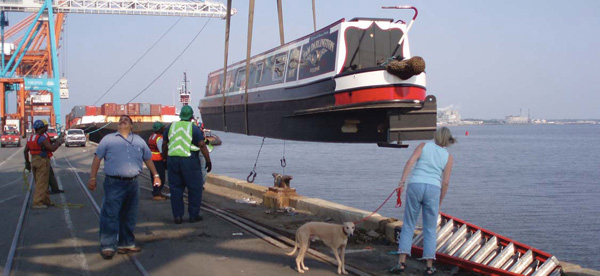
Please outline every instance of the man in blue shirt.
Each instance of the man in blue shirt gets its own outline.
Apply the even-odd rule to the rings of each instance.
[[[139,198],[139,187],[136,177],[141,173],[144,162],[152,174],[154,186],[161,186],[161,181],[151,159],[151,152],[144,140],[139,136],[132,133],[132,120],[128,115],[122,115],[119,121],[118,132],[107,135],[101,140],[97,148],[92,165],[88,188],[93,192],[96,188],[96,179],[101,160],[104,159],[104,189],[105,193],[103,200],[100,221],[100,254],[105,259],[111,259],[116,251],[121,254],[133,252],[140,252],[141,248],[135,246],[134,230],[137,218]]]

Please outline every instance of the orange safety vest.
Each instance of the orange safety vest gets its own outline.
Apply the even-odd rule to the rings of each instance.
[[[50,159],[53,155],[53,153],[51,151],[47,150],[47,154]],[[46,133],[44,133],[44,135],[49,142],[51,142],[50,136]]]
[[[156,142],[160,139],[162,139],[162,136],[163,135],[154,133],[154,134],[151,135],[148,141],[148,145],[152,153],[152,155],[151,159],[154,161],[162,161],[163,159],[161,154],[158,148],[158,143]]]
[[[31,155],[37,155],[41,154],[42,150],[42,146],[36,141],[38,140],[40,136],[36,134],[32,135],[27,139],[27,146],[29,150]]]

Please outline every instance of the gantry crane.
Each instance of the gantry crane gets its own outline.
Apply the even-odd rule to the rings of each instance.
[[[2,66],[0,72],[0,117],[3,126],[7,117],[20,120],[20,129],[25,136],[26,115],[26,103],[32,91],[40,95],[50,95],[52,108],[46,112],[45,109],[39,109],[41,113],[35,113],[34,101],[30,102],[31,114],[41,114],[50,116],[51,124],[61,127],[60,98],[68,98],[68,88],[66,84],[66,79],[60,80],[58,61],[58,36],[61,32],[65,13],[102,14],[137,15],[171,16],[188,17],[212,17],[225,18],[228,9],[224,4],[205,1],[191,1],[179,2],[175,1],[103,0],[15,0],[0,2],[0,32],[1,40],[0,49]],[[10,37],[29,25],[23,37],[14,42],[18,46],[13,49],[5,49],[5,40],[4,27],[9,25],[4,12],[36,12],[22,21],[16,26],[7,32],[6,36]],[[7,93],[16,91],[17,105],[17,114],[7,114],[6,99]],[[230,8],[230,15],[236,14],[236,10]]]

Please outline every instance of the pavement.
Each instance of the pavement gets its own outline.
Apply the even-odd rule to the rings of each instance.
[[[135,244],[142,247],[142,252],[134,255],[150,275],[299,275],[295,268],[295,258],[284,254],[292,250],[279,248],[208,212],[203,212],[204,220],[197,223],[187,223],[187,214],[182,225],[174,225],[169,201],[156,202],[152,200],[151,192],[142,188],[140,192],[140,202]],[[79,178],[87,185],[94,149],[94,145],[86,147],[61,147],[55,154],[53,165],[59,184],[66,193],[49,196],[56,204],[69,206],[37,210],[29,209],[24,224],[24,229],[15,258],[12,275],[140,275],[136,268],[125,255],[117,255],[111,260],[103,260],[99,254],[98,219],[80,184]],[[296,228],[309,221],[325,221],[335,223],[331,218],[316,216],[306,211],[280,212],[261,206],[262,198],[250,196],[257,204],[239,203],[249,197],[246,193],[207,183],[205,187],[204,202],[248,219],[283,236],[293,239]],[[4,148],[0,150],[0,188],[4,188],[0,200],[0,219],[3,223],[0,229],[0,269],[3,269],[25,195],[23,191],[23,157],[22,148]],[[396,250],[396,245],[390,243],[383,237],[358,231],[349,241],[346,256],[346,264],[373,275],[391,275],[386,271],[397,262],[397,256],[388,253]],[[335,267],[308,254],[305,263],[310,269],[304,275],[337,275]],[[404,275],[422,275],[425,267],[424,262],[414,259],[408,259],[408,269]],[[468,272],[456,271],[452,267],[436,264],[438,275],[474,275]],[[91,193],[100,206],[103,192],[102,186],[103,176],[100,172],[98,176],[98,189]],[[600,275],[595,271],[574,267],[568,275]],[[332,251],[318,240],[310,246],[329,256],[333,256]],[[139,177],[140,187],[151,188],[148,177]],[[144,174],[149,174],[145,168]]]
[[[286,251],[270,244],[206,211],[202,222],[174,225],[169,201],[153,202],[149,191],[141,189],[139,212],[136,233],[136,244],[142,247],[143,252],[134,254],[150,275],[296,275],[294,258],[284,255]],[[50,196],[54,203],[64,205],[69,203],[72,207],[55,207],[39,210],[28,209],[23,232],[15,258],[12,275],[140,275],[135,267],[125,255],[117,255],[111,260],[103,260],[99,254],[98,219],[91,204],[86,198],[75,173],[87,184],[94,147],[62,147],[55,153],[54,170],[65,193]],[[22,177],[23,161],[22,148],[3,148],[0,152],[0,172],[2,176],[0,187],[5,188],[0,200],[0,217],[2,221],[0,245],[0,269],[4,269],[5,263],[25,195],[21,189],[24,182]],[[336,275],[335,267],[309,256],[305,263],[311,268],[310,275]],[[91,193],[97,202],[101,205],[103,192],[100,184],[97,190]],[[140,177],[140,186],[150,187],[150,181]],[[99,176],[99,183],[103,182],[103,176]]]

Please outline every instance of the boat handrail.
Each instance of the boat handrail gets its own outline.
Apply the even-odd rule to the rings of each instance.
[[[418,15],[418,11],[416,7],[412,6],[405,5],[401,6],[383,6],[382,9],[411,9],[415,11],[414,15],[408,25],[405,33],[403,34],[398,43],[398,45],[402,44],[407,34],[411,28]]]

